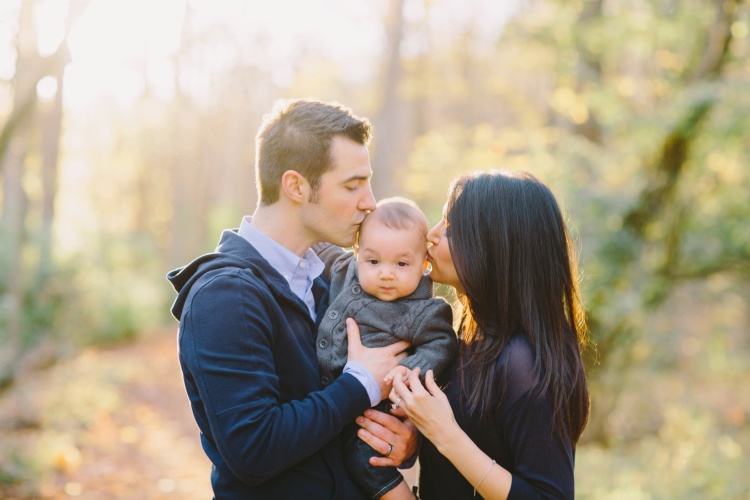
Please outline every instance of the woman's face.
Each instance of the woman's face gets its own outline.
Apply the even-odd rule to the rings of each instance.
[[[430,230],[427,237],[428,241],[431,245],[427,251],[427,259],[431,266],[432,270],[430,274],[433,281],[455,287],[457,291],[463,292],[463,288],[458,278],[449,247],[448,238],[446,233],[447,227],[447,223],[445,217],[443,220]]]

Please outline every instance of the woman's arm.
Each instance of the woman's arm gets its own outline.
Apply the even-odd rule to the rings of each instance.
[[[424,387],[419,380],[419,368],[413,370],[408,379],[408,385],[398,378],[394,379],[390,399],[402,409],[422,434],[434,444],[439,452],[446,457],[477,491],[485,498],[506,499],[510,491],[512,476],[508,471],[496,463],[473,442],[459,426],[456,421],[448,399],[435,382],[432,371],[427,371]]]

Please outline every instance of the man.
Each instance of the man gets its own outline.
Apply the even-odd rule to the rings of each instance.
[[[324,240],[343,247],[352,246],[364,214],[376,207],[370,184],[371,171],[367,147],[370,136],[370,124],[341,106],[307,99],[282,101],[264,119],[256,139],[256,168],[259,202],[253,217],[244,217],[238,231],[224,231],[215,253],[203,256],[167,276],[179,294],[171,311],[180,322],[178,344],[183,377],[205,452],[213,463],[212,482],[216,498],[362,498],[345,471],[339,434],[343,427],[387,395],[390,389],[383,381],[385,374],[405,357],[403,342],[379,349],[366,349],[361,345],[356,324],[348,322],[349,360],[342,375],[334,380],[320,377],[316,360],[316,331],[328,301],[328,286],[320,276],[324,266],[309,247]],[[396,465],[415,452],[416,433],[413,427],[385,414],[368,410],[363,433],[367,442],[386,457],[373,459],[373,464]]]

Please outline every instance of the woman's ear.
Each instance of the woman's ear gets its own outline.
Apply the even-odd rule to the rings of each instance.
[[[280,189],[282,194],[291,200],[297,203],[302,203],[308,199],[310,186],[304,176],[298,172],[293,170],[287,170],[282,176]]]

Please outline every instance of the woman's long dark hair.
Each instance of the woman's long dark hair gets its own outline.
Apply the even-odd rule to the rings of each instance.
[[[472,413],[478,412],[482,419],[489,418],[493,410],[486,396],[488,391],[501,391],[494,369],[499,356],[515,333],[525,332],[533,348],[536,379],[531,391],[538,397],[548,394],[554,405],[554,426],[569,435],[574,445],[585,428],[589,411],[588,391],[582,358],[588,339],[584,311],[579,294],[575,256],[560,208],[548,187],[528,172],[493,171],[475,174],[457,179],[452,186],[446,210],[447,235],[452,258],[465,293],[458,294],[461,305],[460,322],[459,389]]]

